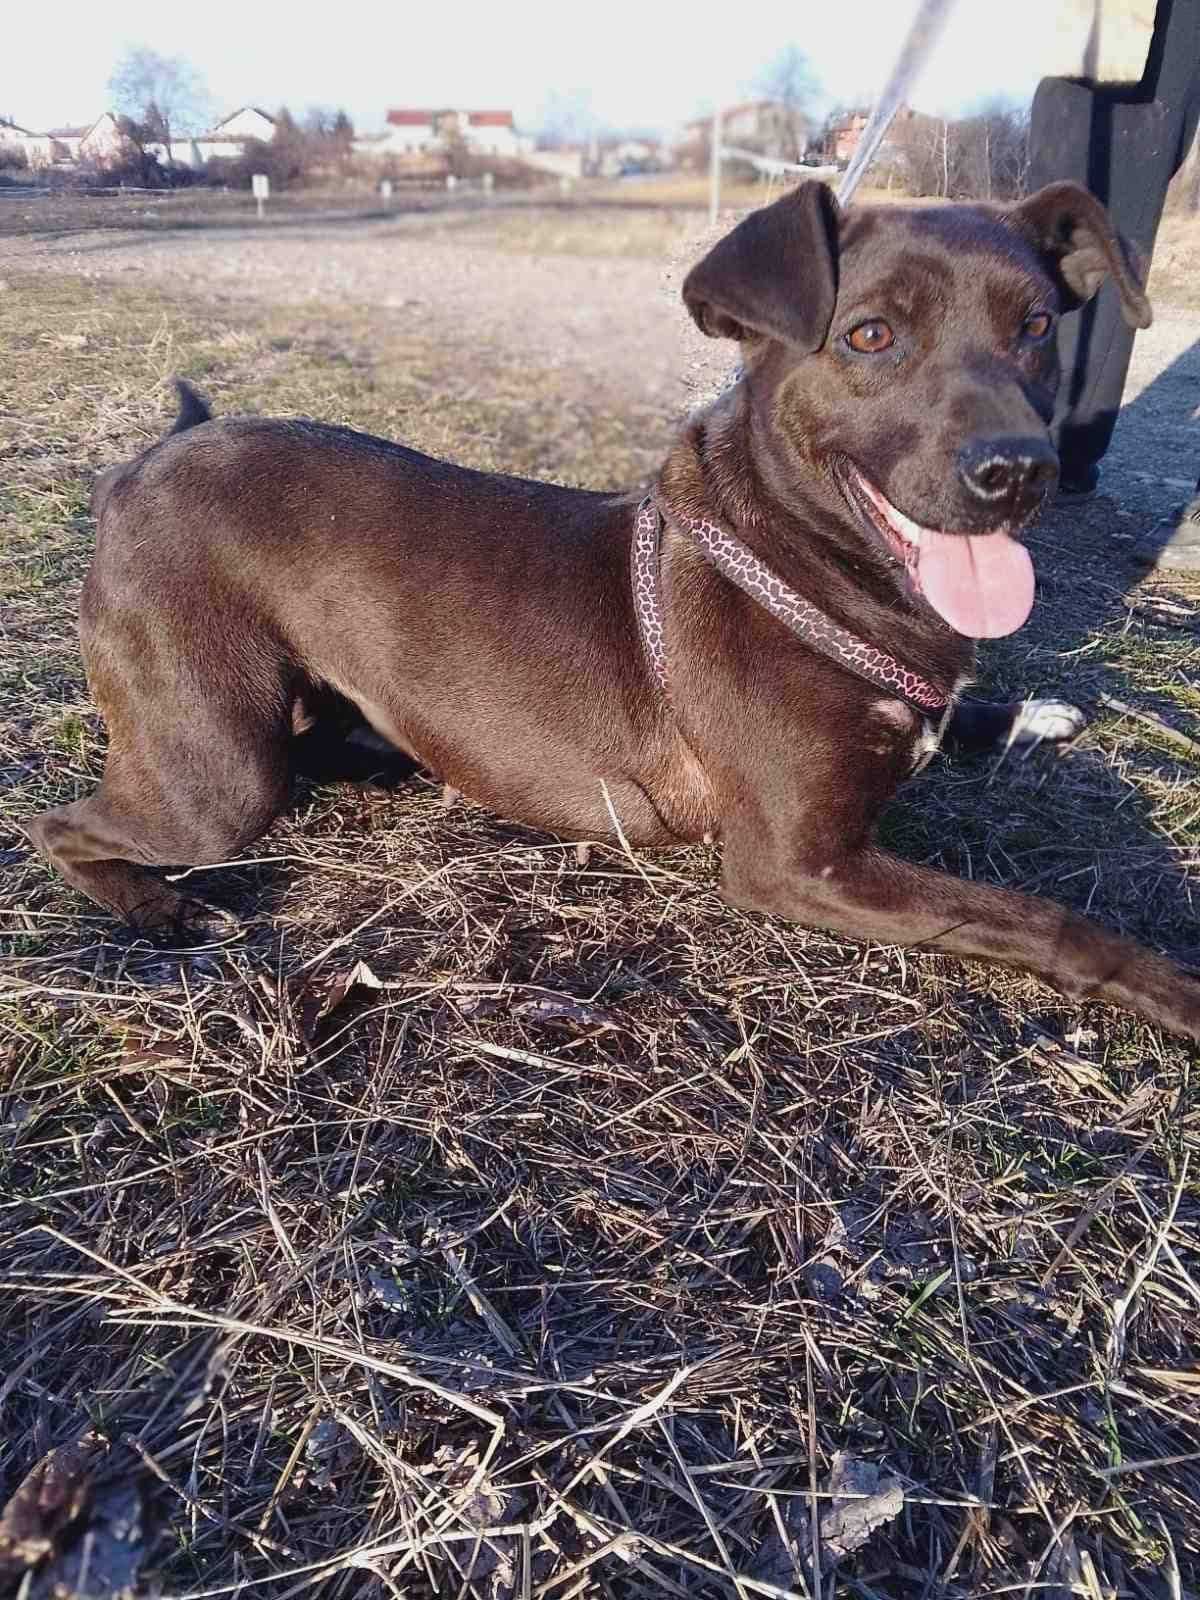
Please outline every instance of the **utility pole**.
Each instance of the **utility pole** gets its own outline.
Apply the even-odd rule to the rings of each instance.
[[[722,107],[718,105],[713,114],[711,138],[710,187],[709,222],[712,227],[717,223],[719,212],[721,157],[721,148],[723,113]]]

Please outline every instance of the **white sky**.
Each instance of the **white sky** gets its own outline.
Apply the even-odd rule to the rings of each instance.
[[[10,7],[0,65],[0,114],[34,129],[89,121],[108,105],[107,82],[117,58],[132,44],[188,57],[203,73],[219,113],[249,102],[299,111],[312,104],[346,107],[360,132],[380,128],[388,105],[512,108],[520,128],[534,129],[550,95],[588,91],[594,113],[607,125],[669,128],[713,105],[751,96],[761,70],[789,44],[807,53],[830,100],[869,98],[889,72],[917,0],[693,0],[612,0],[584,6],[565,0],[349,0],[339,5],[281,0],[207,0],[195,5],[164,4],[162,0],[62,0],[57,4],[32,2]],[[1031,92],[1030,44],[1044,28],[1048,0],[961,0],[916,101],[924,109],[954,109],[986,95]]]

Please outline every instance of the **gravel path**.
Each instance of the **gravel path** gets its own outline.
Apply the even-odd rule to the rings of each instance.
[[[161,289],[290,305],[315,302],[378,307],[383,314],[418,319],[423,335],[443,336],[449,343],[525,353],[532,366],[553,370],[568,382],[575,372],[580,396],[601,390],[610,405],[635,392],[668,405],[679,401],[679,322],[664,305],[661,267],[649,260],[571,255],[535,257],[443,237],[423,237],[410,226],[390,222],[373,225],[335,225],[274,232],[234,229],[153,239],[144,233],[99,233],[14,241],[9,251],[14,265],[31,265],[104,279],[137,274]]]

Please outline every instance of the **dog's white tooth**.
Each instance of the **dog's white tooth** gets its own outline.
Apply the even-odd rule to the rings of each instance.
[[[922,535],[925,531],[922,526],[916,523],[902,513],[896,512],[901,525],[900,529],[902,536],[911,542],[920,544]]]

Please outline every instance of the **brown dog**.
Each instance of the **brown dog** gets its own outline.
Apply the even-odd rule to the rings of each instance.
[[[1100,204],[1075,185],[1057,184],[1015,207],[856,208],[842,217],[825,186],[810,182],[737,226],[688,275],[683,297],[703,332],[741,341],[744,374],[737,386],[684,429],[647,500],[477,473],[371,437],[312,422],[214,419],[188,390],[174,435],[104,477],[96,492],[97,552],[82,595],[81,637],[90,686],[111,732],[107,768],[99,792],[30,822],[35,847],[85,894],[144,929],[188,930],[203,911],[145,868],[221,862],[260,837],[289,800],[289,746],[331,704],[352,706],[393,746],[498,813],[572,838],[612,838],[614,812],[629,840],[650,847],[720,837],[725,895],[733,904],[888,943],[912,944],[1029,969],[1071,996],[1098,996],[1200,1039],[1200,984],[1163,959],[1054,904],[908,864],[873,842],[880,811],[949,725],[979,637],[1012,631],[1033,603],[1033,568],[1014,533],[1036,513],[1057,479],[1046,429],[1056,384],[1054,322],[1112,276],[1131,322],[1146,325],[1150,307]]]

